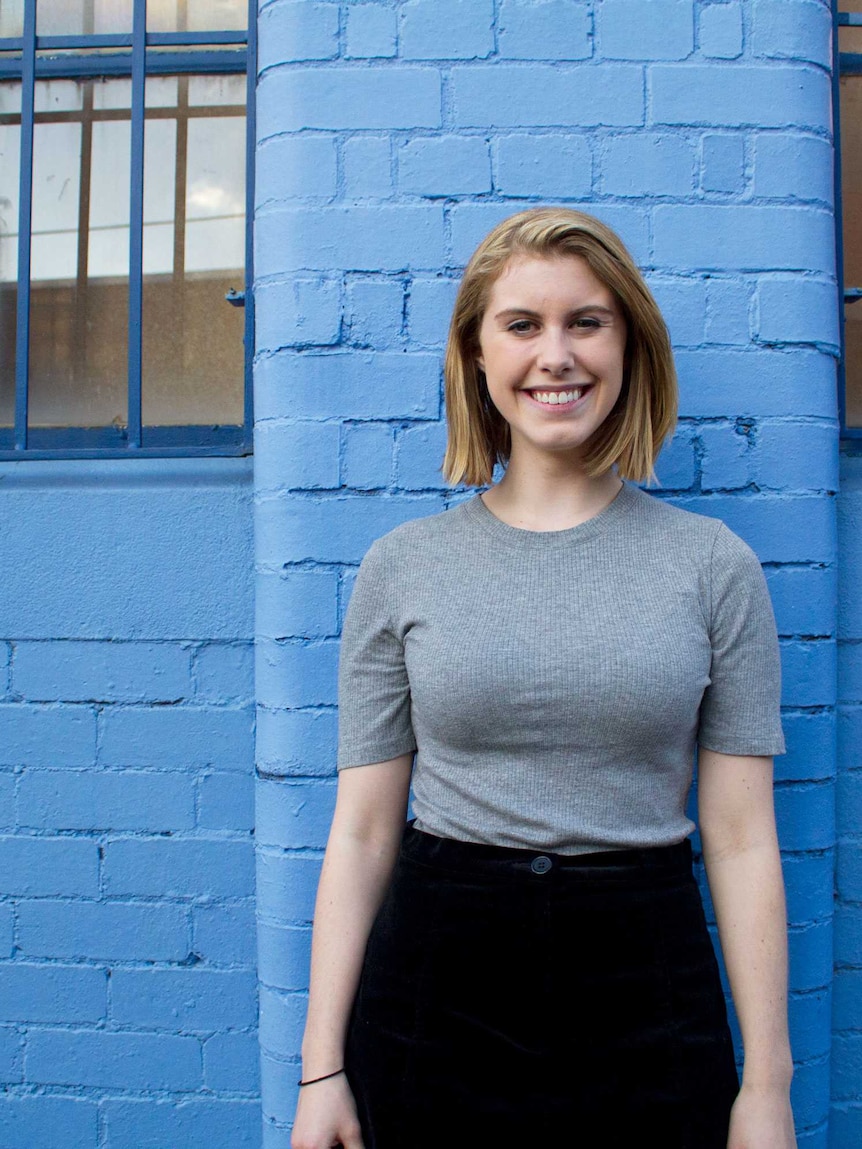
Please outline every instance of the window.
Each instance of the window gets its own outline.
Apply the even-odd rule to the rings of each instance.
[[[253,32],[247,0],[0,0],[0,458],[249,453],[251,446],[250,374],[253,315],[246,284],[251,274],[249,231],[251,115]]]
[[[862,440],[862,0],[841,0],[842,12],[836,12],[836,44],[838,50],[833,107],[836,120],[836,144],[840,136],[840,148],[836,146],[836,212],[840,233],[838,241],[837,264],[839,280],[844,292],[844,314],[839,399],[843,437]]]

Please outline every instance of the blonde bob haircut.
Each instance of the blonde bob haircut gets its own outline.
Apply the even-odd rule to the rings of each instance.
[[[448,484],[479,486],[490,484],[495,463],[507,464],[511,450],[510,428],[490,400],[483,370],[478,367],[478,337],[490,290],[511,258],[521,255],[544,257],[578,256],[584,259],[598,279],[613,293],[624,315],[627,331],[623,387],[618,402],[585,447],[584,466],[590,476],[596,477],[615,465],[620,476],[637,482],[654,480],[654,464],[663,441],[676,425],[677,383],[669,337],[663,317],[641,274],[621,240],[610,228],[588,214],[565,208],[539,208],[520,212],[503,221],[486,236],[470,259],[460,285],[449,330],[444,369],[448,439],[442,470]]]

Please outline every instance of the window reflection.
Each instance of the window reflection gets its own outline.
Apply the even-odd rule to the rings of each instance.
[[[248,20],[248,0],[147,0],[147,31],[154,32],[231,30],[245,30]]]
[[[37,0],[37,35],[70,35],[120,33],[131,32],[132,26],[133,0]]]
[[[144,167],[142,386],[144,425],[243,423],[243,313],[224,302],[226,291],[244,286],[245,130],[243,77],[148,77]],[[130,85],[127,79],[37,82],[31,255],[30,426],[124,426],[127,421],[127,353],[130,174]],[[13,424],[20,116],[20,85],[0,83],[0,425]]]

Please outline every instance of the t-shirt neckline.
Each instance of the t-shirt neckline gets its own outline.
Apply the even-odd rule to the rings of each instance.
[[[606,532],[622,519],[637,500],[639,492],[637,488],[623,480],[623,485],[612,501],[596,515],[573,527],[549,531],[540,531],[512,526],[497,517],[486,505],[478,493],[462,505],[465,513],[472,522],[500,542],[523,549],[538,550],[565,547],[592,539]]]

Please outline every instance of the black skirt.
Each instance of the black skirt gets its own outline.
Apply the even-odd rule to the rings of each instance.
[[[666,1149],[724,1149],[738,1081],[718,970],[692,868],[690,845],[565,856],[461,842],[430,836],[408,825],[387,897],[373,925],[348,1032],[346,1062],[367,1149],[494,1149],[555,1146],[621,1149],[654,1140]]]

